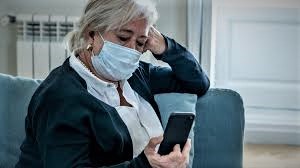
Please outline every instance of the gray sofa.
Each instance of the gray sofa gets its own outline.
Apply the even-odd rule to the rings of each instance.
[[[244,111],[242,99],[239,94],[231,90],[223,89],[210,89],[207,94],[197,99],[195,105],[190,107],[196,107],[196,116],[197,114],[194,130],[194,155],[193,168],[242,168],[243,148],[244,124]],[[15,77],[8,75],[0,74],[0,168],[12,168],[17,161],[20,152],[19,147],[23,140],[25,135],[24,126],[24,121],[27,111],[27,107],[33,93],[40,83],[42,81],[19,77]],[[161,101],[175,102],[169,104],[169,107],[173,107],[174,103],[178,105],[178,94],[169,93],[171,94],[156,95],[156,99],[161,110],[165,110],[169,108],[162,107],[159,103]]]

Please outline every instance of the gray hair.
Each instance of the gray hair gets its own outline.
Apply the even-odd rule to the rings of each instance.
[[[71,32],[66,36],[67,44],[68,49],[70,53],[74,52],[76,54],[79,52],[84,50],[88,44],[84,38],[84,34],[88,31],[99,31],[103,33],[107,31],[120,29],[123,26],[134,19],[146,19],[149,25],[151,25],[155,23],[158,17],[157,11],[155,6],[155,2],[151,0],[89,0],[79,21],[77,28]]]

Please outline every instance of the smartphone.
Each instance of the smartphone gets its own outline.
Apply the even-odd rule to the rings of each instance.
[[[170,153],[173,149],[176,144],[180,144],[180,146],[181,150],[182,150],[186,142],[195,118],[195,114],[190,112],[173,112],[170,116],[165,130],[164,133],[164,138],[162,142],[159,147],[158,152],[161,155],[166,155]]]

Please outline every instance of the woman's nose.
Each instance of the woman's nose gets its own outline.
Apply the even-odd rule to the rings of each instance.
[[[136,50],[136,42],[132,40],[133,41],[129,41],[126,47]]]

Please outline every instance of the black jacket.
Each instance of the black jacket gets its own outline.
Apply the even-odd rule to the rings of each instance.
[[[29,105],[28,112],[25,123],[26,137],[21,147],[21,153],[17,167],[28,168],[42,167],[49,168],[96,167],[108,166],[115,167],[131,167],[135,168],[139,167],[144,168],[150,167],[149,163],[143,151],[138,157],[133,158],[132,141],[126,126],[114,108],[107,104],[99,100],[88,93],[86,83],[69,65],[69,59],[67,59],[63,65],[52,71],[39,87],[34,94]],[[156,55],[157,58],[169,64],[172,68],[158,67],[141,61],[139,67],[128,81],[132,88],[141,96],[150,103],[160,118],[159,111],[152,95],[160,93],[177,92],[194,93],[202,96],[209,88],[209,81],[207,77],[203,72],[200,66],[191,53],[171,39],[165,36],[168,48],[162,55]]]

